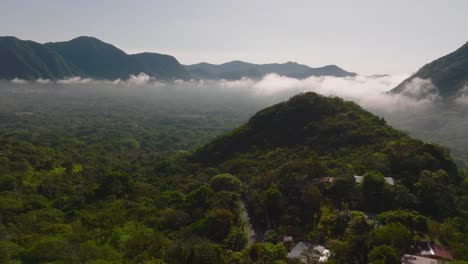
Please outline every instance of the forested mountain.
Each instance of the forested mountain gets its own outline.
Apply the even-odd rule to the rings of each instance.
[[[13,37],[0,37],[0,79],[15,79],[13,78],[30,79],[44,78],[53,79],[62,78],[68,76],[73,76],[78,75],[82,72],[78,68],[66,62],[64,58],[54,50],[33,41],[23,41]]]
[[[378,230],[358,217],[345,214],[348,209],[381,214],[383,219],[389,215],[397,218],[446,219],[457,219],[459,224],[465,220],[456,217],[466,210],[467,179],[460,175],[446,149],[411,138],[406,134],[387,125],[384,120],[364,110],[356,104],[337,98],[328,98],[312,93],[306,93],[292,98],[288,101],[266,108],[252,117],[249,122],[228,134],[218,138],[195,152],[193,159],[205,166],[212,166],[235,175],[242,181],[246,188],[245,199],[258,229],[267,230],[264,239],[273,242],[283,235],[292,235],[300,240],[326,244],[334,249],[336,263],[368,263],[372,246],[391,245],[391,239],[378,242],[373,237]],[[399,222],[407,227],[383,227],[390,232],[401,230],[414,234],[393,249],[401,256],[412,241],[427,234],[427,221],[419,226],[412,226],[408,223]],[[354,237],[348,232],[355,232],[349,224],[356,220],[367,226],[358,237]],[[455,244],[447,240],[459,254],[466,249],[466,234]],[[355,183],[354,175],[363,175],[367,182],[361,185]],[[394,178],[395,186],[385,183],[384,176]]]
[[[28,79],[42,78],[47,79],[56,79],[75,76],[88,77],[99,79],[125,79],[132,75],[137,75],[142,72],[152,77],[163,79],[187,79],[189,75],[174,57],[155,53],[145,53],[130,55],[112,45],[91,37],[79,37],[69,41],[41,44],[30,41],[25,41],[12,37],[0,37],[0,79],[11,79],[15,78]]]
[[[350,72],[348,72],[334,65],[330,65],[317,68],[311,68],[311,67],[293,62],[289,62],[281,64],[276,63],[268,64],[255,64],[239,61],[233,61],[218,65],[206,63],[202,63],[183,66],[188,70],[192,77],[200,79],[225,79],[230,80],[241,79],[242,77],[251,78],[261,78],[266,75],[271,73],[275,73],[279,75],[295,78],[306,78],[312,76],[330,76],[341,77],[354,76],[357,74]]]
[[[462,90],[468,86],[468,41],[467,43],[455,51],[432,62],[425,65],[414,74],[408,78],[390,92],[395,93],[400,93],[404,91],[406,85],[416,78],[426,79],[430,79],[435,87],[437,87],[440,95],[445,98],[452,98],[460,96],[467,91]]]

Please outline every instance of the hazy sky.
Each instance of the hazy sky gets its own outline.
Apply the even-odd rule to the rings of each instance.
[[[258,0],[140,0],[82,0],[78,1],[58,0],[0,0],[0,35],[11,35],[40,42],[68,40],[81,35],[93,36],[113,44],[130,53],[149,51],[172,54],[183,64],[202,62],[220,63],[236,59],[257,63],[294,61],[312,66],[335,64],[345,69],[363,74],[384,73],[392,74],[413,72],[423,65],[454,50],[468,41],[468,0],[341,0],[262,1]]]

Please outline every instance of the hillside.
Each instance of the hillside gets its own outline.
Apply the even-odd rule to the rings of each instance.
[[[404,133],[388,126],[384,120],[366,111],[354,103],[337,98],[330,98],[311,93],[306,93],[291,98],[290,100],[267,108],[257,113],[244,125],[226,135],[219,137],[196,152],[193,158],[196,162],[215,167],[238,176],[248,187],[248,204],[261,226],[266,224],[267,219],[278,228],[306,226],[310,220],[305,212],[307,207],[301,197],[310,188],[321,188],[319,183],[321,178],[328,177],[354,182],[353,175],[363,175],[375,173],[394,178],[398,185],[415,198],[411,202],[400,200],[397,194],[391,191],[387,194],[367,200],[353,191],[353,187],[339,194],[330,194],[323,190],[321,194],[327,196],[338,206],[345,202],[349,208],[364,210],[384,211],[399,208],[416,208],[423,213],[437,217],[453,214],[446,207],[453,202],[453,198],[444,198],[438,201],[437,195],[446,196],[440,193],[431,198],[417,196],[421,193],[416,186],[426,173],[438,173],[443,170],[445,184],[458,184],[460,180],[456,166],[445,149],[411,138]],[[282,198],[282,202],[270,210],[263,202],[267,191],[277,191]],[[425,206],[428,202],[432,205],[430,209]]]
[[[368,162],[370,157],[376,152],[389,151],[388,144],[402,141],[427,151],[433,147],[434,154],[440,158],[445,156],[442,149],[436,146],[430,147],[422,142],[409,137],[403,132],[397,130],[387,125],[385,120],[365,110],[356,104],[336,97],[332,98],[319,95],[311,92],[293,97],[289,100],[267,108],[257,113],[244,125],[227,135],[218,138],[196,152],[196,157],[211,164],[219,164],[239,155],[267,152],[279,148],[289,150],[306,148],[320,155],[342,157],[359,152],[362,159],[360,162]],[[442,169],[452,172],[456,171],[450,160],[444,160]],[[393,174],[401,174],[402,171],[395,170]]]
[[[9,79],[18,78],[31,80],[39,78],[54,79],[76,76],[100,79],[125,79],[132,75],[137,75],[142,72],[159,79],[188,79],[188,74],[174,57],[155,53],[145,53],[130,55],[112,45],[91,37],[79,37],[69,41],[41,44],[31,41],[25,41],[10,37],[0,37],[0,79]]]
[[[68,76],[72,76],[80,74],[79,70],[66,62],[64,58],[53,49],[32,41],[23,41],[13,37],[0,37],[0,79],[12,79],[16,78],[27,79],[45,78],[52,79],[62,78]]]
[[[252,78],[261,78],[268,74],[275,73],[279,75],[295,78],[306,78],[312,76],[332,76],[339,77],[354,76],[357,74],[350,72],[348,72],[334,65],[330,65],[317,68],[311,68],[311,67],[293,62],[289,62],[281,64],[277,63],[267,64],[255,64],[239,61],[233,61],[218,65],[206,63],[202,63],[190,65],[186,65],[185,67],[192,77],[200,79],[223,79],[232,80],[239,79],[243,77]]]
[[[445,98],[451,98],[460,96],[464,93],[463,89],[468,86],[468,41],[467,43],[455,51],[432,62],[425,65],[414,74],[405,80],[390,92],[395,93],[400,93],[404,92],[405,86],[407,84],[416,78],[426,79],[430,79],[434,85],[438,88],[440,95]]]

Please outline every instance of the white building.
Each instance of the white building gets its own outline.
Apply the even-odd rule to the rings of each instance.
[[[390,185],[394,185],[395,183],[394,184],[394,179],[391,177],[384,177],[385,182]],[[354,175],[355,181],[357,183],[362,183],[364,178],[364,176],[360,176]]]
[[[307,263],[308,259],[318,259],[319,262],[323,262],[327,261],[330,256],[330,251],[324,247],[319,245],[313,245],[309,243],[301,242],[300,242],[288,253],[287,257],[291,259],[298,259],[303,263]]]

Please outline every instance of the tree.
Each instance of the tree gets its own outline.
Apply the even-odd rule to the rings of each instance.
[[[456,211],[456,206],[453,191],[449,187],[447,180],[448,176],[446,172],[441,170],[434,172],[425,170],[421,172],[419,180],[415,185],[417,192],[417,196],[420,202],[420,207],[421,211],[436,217],[441,217],[453,215]]]
[[[395,210],[393,211],[388,211],[377,215],[376,219],[381,223],[386,224],[397,223],[403,225],[413,232],[427,233],[428,229],[428,218],[415,211],[403,210]]]
[[[352,262],[365,263],[369,250],[370,242],[368,236],[369,232],[372,230],[372,226],[363,213],[359,212],[352,212],[351,219],[345,233],[348,249],[347,249],[349,260],[352,260]]]
[[[334,181],[328,191],[329,195],[333,201],[335,205],[339,208],[341,208],[341,207],[344,202],[348,203],[351,201],[356,199],[355,190],[356,192],[355,184],[355,180],[351,177],[335,177]]]
[[[266,243],[256,243],[246,249],[248,255],[250,259],[253,263],[274,263],[277,261],[283,260],[286,258],[287,252],[283,245],[279,243],[278,244]]]
[[[172,245],[169,239],[168,239],[163,235],[159,233],[140,233],[134,235],[127,243],[125,247],[125,257],[135,262],[140,263],[144,260],[151,259],[160,259],[164,257],[166,252]]]
[[[233,223],[234,218],[234,214],[230,211],[225,209],[213,209],[208,212],[205,218],[200,220],[192,225],[192,227],[195,233],[203,237],[209,238],[211,240],[219,243],[223,241],[227,237],[231,230]]]
[[[376,194],[381,194],[383,191],[384,186],[385,182],[384,176],[380,173],[376,172],[368,172],[364,177],[362,183],[362,190],[365,195],[369,195],[366,197],[371,197]]]
[[[242,188],[242,183],[239,179],[232,175],[228,173],[224,173],[226,174],[221,174],[217,175],[212,178],[211,177],[210,184],[211,186],[216,192],[224,190],[224,191],[228,191],[240,193]]]
[[[396,250],[393,248],[389,246],[385,245],[379,245],[381,246],[374,247],[370,252],[368,256],[368,258],[369,264],[399,264],[401,263],[400,258]]]
[[[271,220],[277,218],[281,215],[282,211],[282,199],[283,195],[282,194],[278,189],[274,187],[270,187],[270,188],[262,192],[260,196],[260,203],[262,206],[266,211],[267,215]]]
[[[388,245],[398,250],[399,253],[404,253],[409,247],[412,241],[411,232],[404,226],[398,223],[392,223],[387,225],[381,226],[373,230],[371,237],[375,245]]]
[[[188,202],[190,207],[193,208],[200,208],[204,210],[210,209],[212,206],[215,200],[215,192],[210,187],[206,185],[203,185],[189,193],[186,197],[187,202]]]
[[[169,249],[166,259],[166,263],[183,264],[195,264],[216,263],[223,264],[227,263],[224,250],[220,246],[200,237],[193,236],[188,238],[183,241],[180,240],[176,241],[175,245]]]
[[[314,217],[320,209],[321,197],[321,193],[319,189],[315,186],[314,185],[311,185],[307,186],[302,194],[302,200],[304,213],[307,222],[312,221]]]
[[[384,195],[384,191],[385,183],[384,177],[381,173],[375,172],[370,172],[365,175],[361,185],[362,194],[364,199],[364,206],[369,210],[377,211],[382,210],[383,205],[382,203]]]
[[[114,195],[118,197],[122,197],[128,195],[133,189],[134,183],[132,178],[127,174],[123,172],[113,172],[106,175],[102,182],[98,193],[104,195]]]

